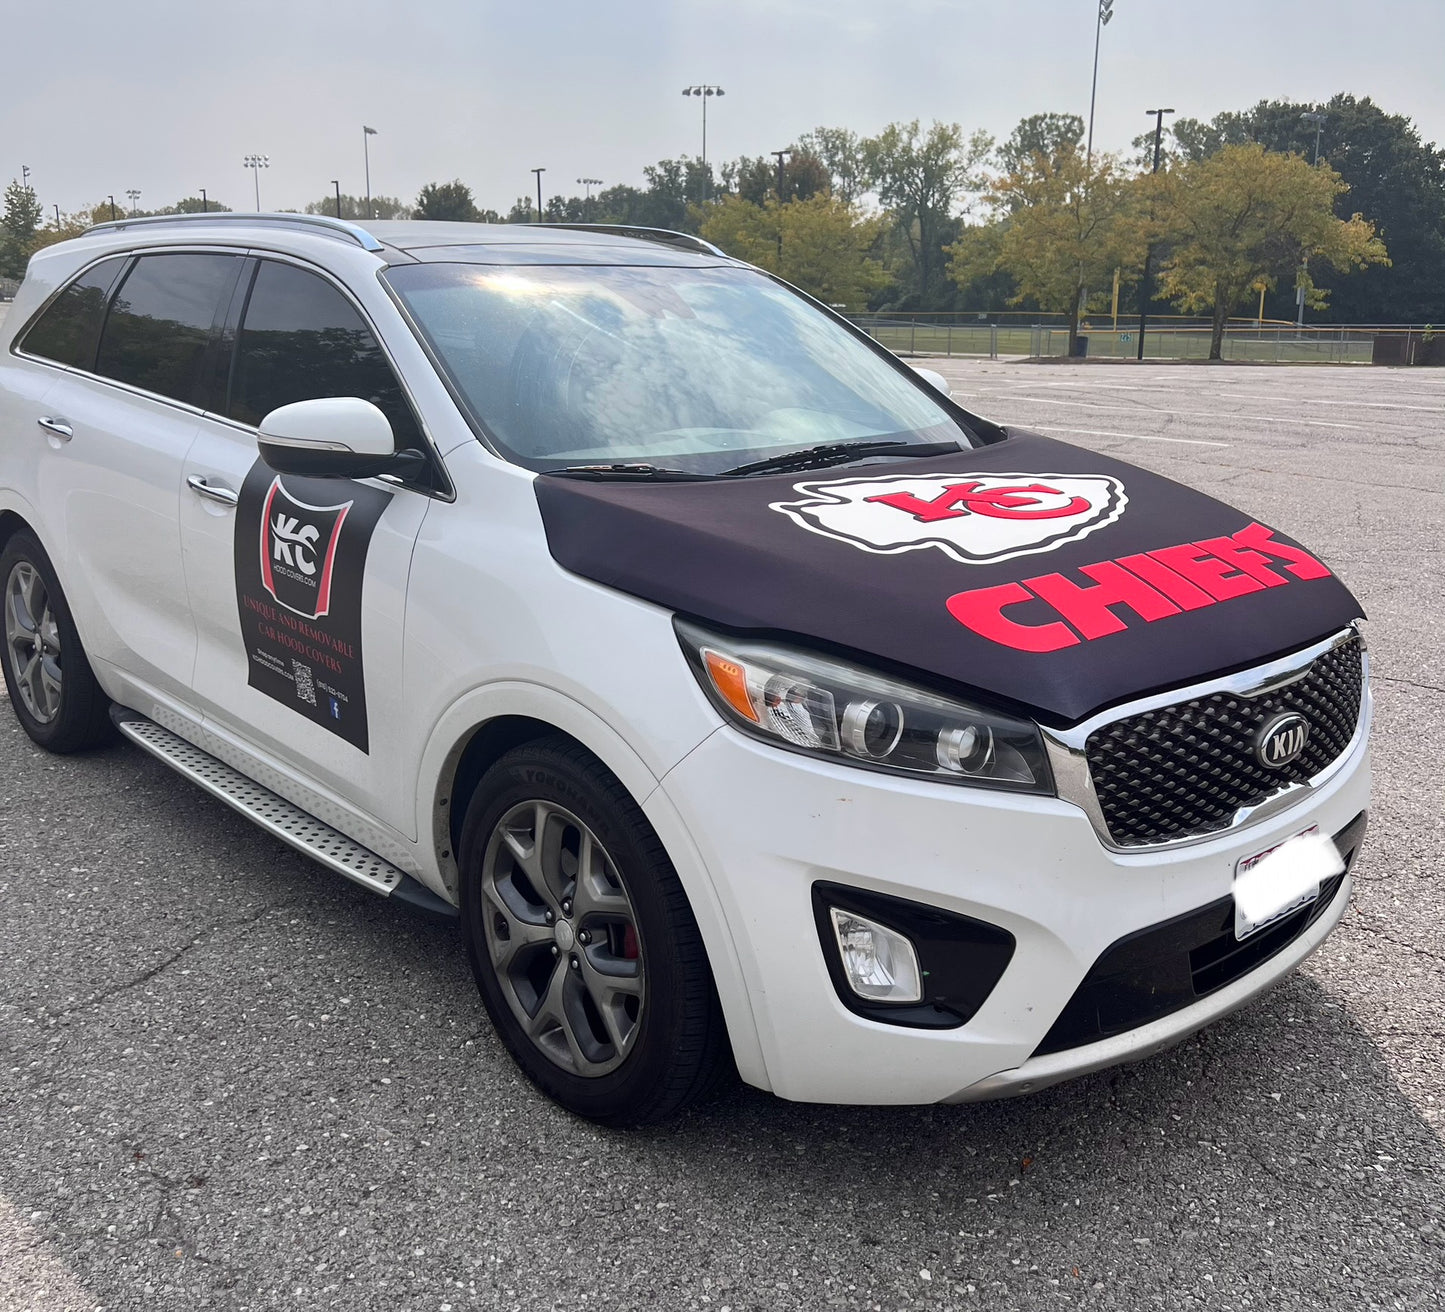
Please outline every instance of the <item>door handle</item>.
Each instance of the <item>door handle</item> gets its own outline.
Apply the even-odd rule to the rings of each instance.
[[[73,426],[66,420],[57,416],[44,416],[37,419],[37,423],[42,429],[64,441],[69,441],[74,435]]]
[[[191,473],[186,480],[188,487],[201,496],[229,507],[235,507],[239,500],[239,494],[226,486],[210,484],[205,477]]]

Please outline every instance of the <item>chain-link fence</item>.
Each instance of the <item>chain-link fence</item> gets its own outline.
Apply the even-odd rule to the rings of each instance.
[[[1221,345],[1224,360],[1340,364],[1445,365],[1445,331],[1428,325],[1296,325],[1253,320],[1230,320]],[[848,316],[881,344],[902,355],[1061,358],[1068,355],[1069,336],[1066,322],[1059,316],[937,314],[921,313],[857,314]],[[1144,342],[1144,358],[1164,360],[1208,359],[1213,331],[1209,320],[1159,316],[1150,320]],[[1086,320],[1079,329],[1079,354],[1094,358],[1134,359],[1138,353],[1138,324],[1097,317]]]

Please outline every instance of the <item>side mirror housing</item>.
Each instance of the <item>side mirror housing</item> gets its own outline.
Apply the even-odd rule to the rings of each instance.
[[[265,415],[259,427],[258,446],[262,460],[278,473],[302,476],[355,479],[387,474],[414,478],[426,468],[425,456],[412,450],[396,451],[394,434],[385,415],[374,404],[354,396],[310,399],[280,407]]]
[[[951,396],[951,386],[948,380],[941,374],[931,369],[913,366],[915,372],[925,381],[945,396]]]

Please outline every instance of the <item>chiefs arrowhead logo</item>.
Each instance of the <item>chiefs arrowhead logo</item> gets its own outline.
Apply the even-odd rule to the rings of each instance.
[[[1120,480],[1104,475],[934,473],[800,483],[794,486],[803,499],[770,506],[808,530],[880,555],[934,547],[960,563],[992,563],[1055,549],[1118,520],[1128,502]]]

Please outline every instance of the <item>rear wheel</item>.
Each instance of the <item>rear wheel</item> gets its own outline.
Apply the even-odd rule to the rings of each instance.
[[[463,927],[477,983],[493,1023],[515,1060],[541,1090],[576,1114],[607,1124],[632,1125],[660,1121],[678,1112],[713,1084],[726,1063],[726,1039],[704,949],[685,895],[655,833],[621,784],[584,750],[566,739],[529,743],[505,755],[485,774],[466,812],[461,845]]]
[[[50,559],[30,533],[13,534],[0,554],[0,603],[3,607],[4,649],[0,659],[11,704],[22,727],[34,742],[52,752],[69,753],[95,746],[110,736],[109,703],[92,672]]]

